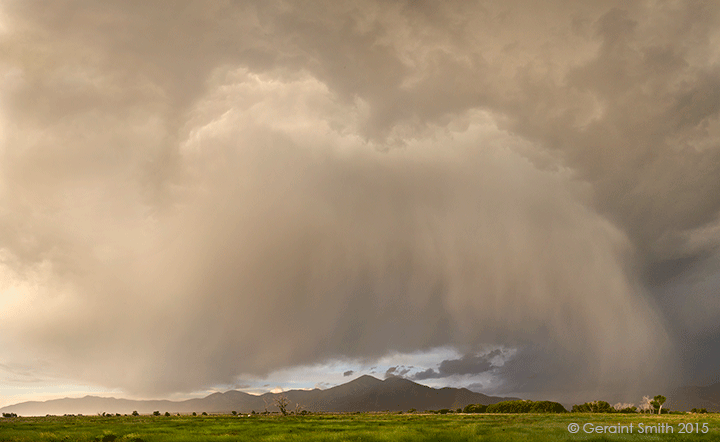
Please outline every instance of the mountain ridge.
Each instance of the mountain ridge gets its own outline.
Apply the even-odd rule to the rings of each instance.
[[[481,403],[486,405],[516,398],[489,396],[462,388],[445,387],[438,389],[419,384],[405,378],[393,377],[382,380],[366,374],[348,382],[323,390],[291,390],[281,393],[267,393],[257,396],[237,390],[213,393],[205,397],[180,401],[160,400],[137,400],[118,398],[108,398],[88,395],[81,398],[66,398],[43,401],[28,401],[0,408],[0,412],[12,412],[22,415],[42,416],[46,415],[115,413],[128,414],[137,411],[142,414],[148,414],[154,411],[177,413],[205,412],[212,413],[228,413],[233,410],[242,413],[276,411],[275,400],[282,393],[289,399],[288,410],[302,409],[313,412],[346,412],[405,411],[412,408],[422,411],[431,409],[460,408],[471,403]]]

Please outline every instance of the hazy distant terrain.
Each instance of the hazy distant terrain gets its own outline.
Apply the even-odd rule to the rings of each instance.
[[[709,411],[720,412],[720,383],[716,383],[706,387],[692,386],[679,388],[673,391],[672,395],[668,399],[669,407],[674,410],[678,410],[687,411],[693,408],[704,408]]]
[[[496,397],[488,396],[465,389],[449,388],[434,389],[402,378],[394,377],[382,380],[366,375],[347,383],[324,390],[291,390],[284,393],[290,402],[288,409],[293,411],[298,403],[304,410],[332,412],[404,411],[414,408],[418,410],[451,408],[455,409],[470,404],[482,403],[486,405],[517,398]],[[26,402],[1,408],[0,412],[13,412],[23,416],[36,415],[41,416],[46,415],[114,413],[128,414],[135,410],[142,414],[156,411],[176,413],[206,412],[211,413],[236,411],[244,413],[268,411],[277,411],[274,400],[279,394],[268,393],[258,396],[234,390],[223,393],[215,393],[203,398],[180,401],[156,400],[133,400],[87,396],[82,398],[68,398],[39,402]]]

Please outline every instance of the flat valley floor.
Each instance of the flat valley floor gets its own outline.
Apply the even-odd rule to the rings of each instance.
[[[118,417],[82,416],[0,418],[0,441],[62,441],[145,442],[176,441],[335,441],[497,441],[685,441],[720,440],[720,414],[651,415],[591,414],[400,414],[328,414],[297,416],[260,415],[246,416],[217,415],[203,416],[122,416]]]

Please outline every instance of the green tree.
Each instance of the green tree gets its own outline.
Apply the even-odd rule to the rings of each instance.
[[[574,405],[572,408],[572,412],[595,413],[611,413],[615,411],[615,410],[608,402],[604,401],[593,401],[578,405]]]
[[[463,412],[466,413],[482,413],[486,412],[487,408],[487,406],[482,404],[470,404],[465,407],[464,406]]]
[[[658,395],[653,398],[653,401],[651,401],[651,405],[657,410],[657,414],[661,414],[662,412],[662,406],[665,402],[667,398],[661,395]]]
[[[512,401],[505,401],[489,405],[486,410],[487,413],[564,413],[568,411],[560,404],[556,402],[546,401],[538,401],[538,402],[527,400],[514,400]]]

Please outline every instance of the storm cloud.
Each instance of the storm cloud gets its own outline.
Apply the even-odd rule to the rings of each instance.
[[[486,354],[467,354],[458,359],[448,359],[444,360],[440,363],[437,371],[431,368],[425,370],[414,374],[411,379],[422,380],[436,378],[443,378],[455,375],[474,375],[490,371],[494,366],[491,359],[502,354],[501,350],[494,350]]]
[[[720,9],[715,2],[440,2],[289,2],[127,3],[70,1],[47,4],[13,1],[3,3],[0,28],[0,355],[18,377],[42,375],[116,388],[140,396],[156,396],[233,383],[240,376],[263,376],[274,370],[335,360],[372,361],[394,352],[413,353],[451,345],[469,357],[442,361],[429,375],[472,375],[489,366],[478,350],[492,344],[520,350],[500,367],[498,388],[513,392],[642,391],[675,382],[705,383],[717,377],[720,304],[717,300],[720,227]]]

